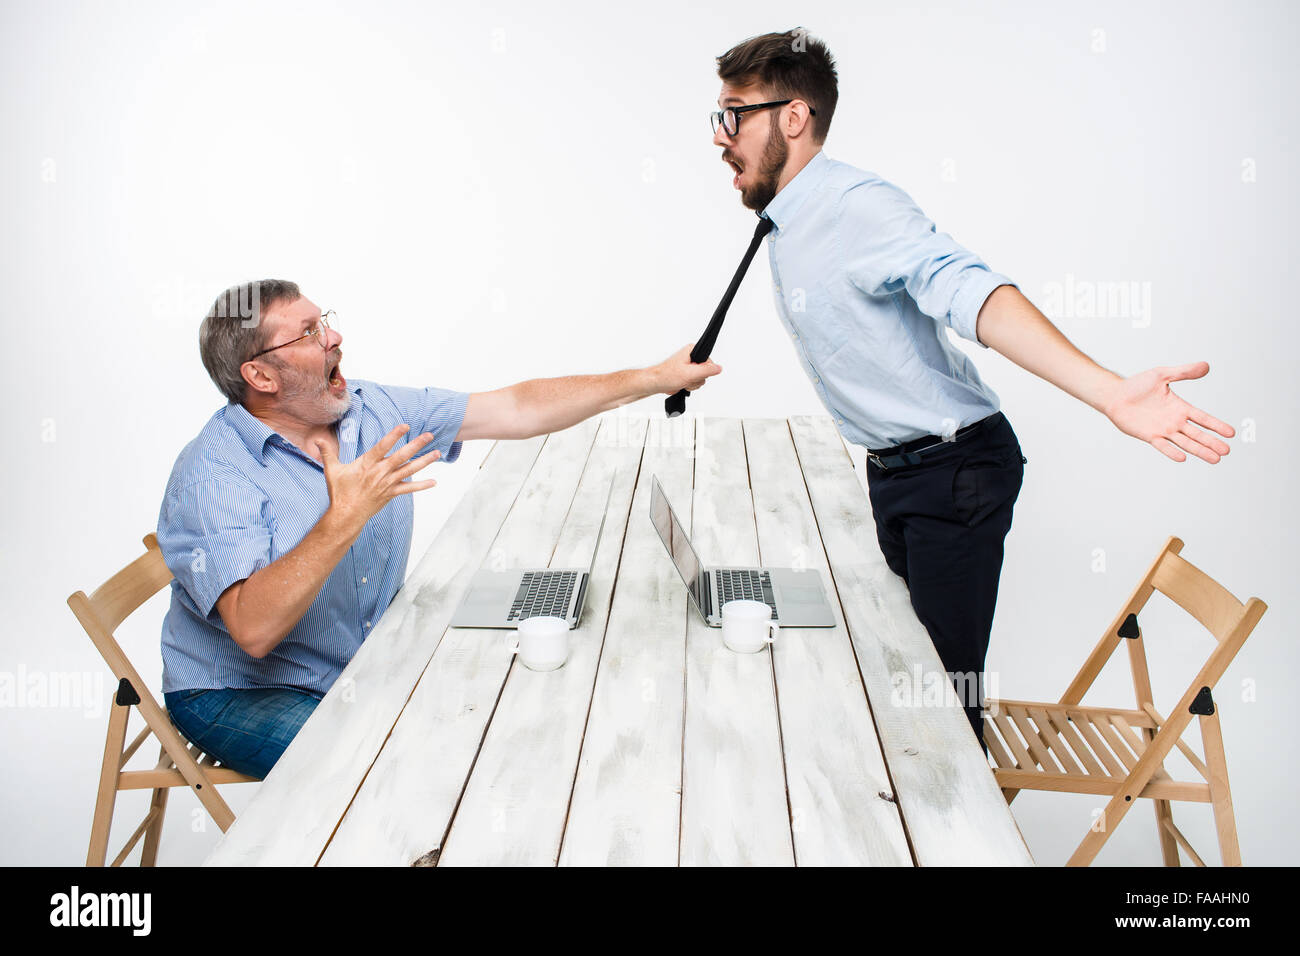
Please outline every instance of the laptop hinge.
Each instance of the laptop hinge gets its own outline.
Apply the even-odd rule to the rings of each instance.
[[[701,571],[701,587],[704,615],[706,623],[710,622],[713,617],[712,600],[712,587],[711,578],[708,571]]]
[[[590,575],[584,571],[574,604],[572,606],[572,616],[575,624],[579,619]]]

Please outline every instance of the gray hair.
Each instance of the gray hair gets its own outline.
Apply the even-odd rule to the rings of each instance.
[[[245,395],[246,383],[240,371],[242,364],[267,346],[268,332],[261,320],[264,313],[280,303],[300,299],[301,293],[297,284],[286,280],[268,279],[231,287],[218,296],[202,322],[199,335],[200,354],[204,366],[213,381],[231,404],[241,404]]]

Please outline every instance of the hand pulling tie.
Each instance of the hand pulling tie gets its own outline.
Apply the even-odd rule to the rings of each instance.
[[[692,349],[690,357],[692,363],[699,364],[709,359],[729,307],[762,239],[774,226],[771,220],[760,216],[759,222],[747,251],[703,334]],[[665,410],[668,418],[677,417],[684,412],[688,391],[683,389],[665,399]]]

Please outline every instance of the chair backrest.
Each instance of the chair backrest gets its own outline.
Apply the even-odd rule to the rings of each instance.
[[[1163,553],[1151,577],[1151,585],[1185,610],[1208,630],[1221,642],[1228,638],[1246,613],[1246,605],[1239,601],[1222,585],[1181,556],[1182,541],[1175,538],[1168,549]]]
[[[68,598],[68,604],[118,680],[128,679],[138,694],[147,694],[144,683],[116,640],[113,632],[126,618],[171,581],[172,575],[165,562],[155,534],[149,533],[143,540],[146,552],[106,581],[88,597],[80,590]]]
[[[1201,688],[1215,684],[1267,609],[1265,602],[1253,597],[1242,603],[1214,579],[1180,556],[1183,540],[1171,536],[1060,699],[1061,704],[1078,704],[1121,641],[1128,637],[1129,656],[1140,705],[1150,702],[1151,688],[1140,631],[1131,619],[1140,614],[1155,591],[1159,591],[1186,611],[1215,637],[1217,644],[1209,658],[1198,672],[1186,701]]]

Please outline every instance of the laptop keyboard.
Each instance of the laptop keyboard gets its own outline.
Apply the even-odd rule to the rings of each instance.
[[[720,597],[719,608],[730,600],[751,600],[766,603],[771,609],[773,619],[777,618],[774,596],[769,573],[765,571],[723,569],[714,572]]]
[[[521,583],[506,619],[512,621],[541,616],[567,617],[569,605],[579,574],[573,571],[524,572]]]

